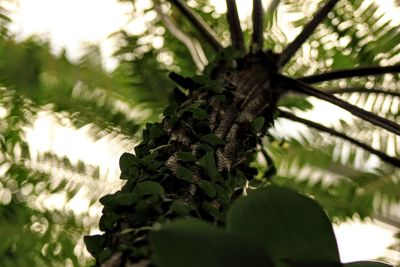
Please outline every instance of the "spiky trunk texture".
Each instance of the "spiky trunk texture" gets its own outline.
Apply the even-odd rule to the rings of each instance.
[[[269,51],[250,55],[231,61],[221,60],[208,75],[191,78],[185,78],[172,73],[171,78],[182,88],[188,91],[186,95],[179,89],[175,89],[161,123],[147,125],[143,135],[143,142],[135,148],[135,155],[125,154],[120,159],[122,173],[121,178],[128,180],[122,189],[114,194],[103,197],[101,201],[104,207],[99,229],[105,232],[102,236],[86,237],[86,243],[95,244],[88,248],[101,266],[132,266],[134,262],[146,267],[151,261],[152,250],[149,241],[149,234],[163,223],[178,217],[196,217],[219,225],[224,224],[225,213],[234,199],[243,193],[247,180],[251,180],[256,172],[249,165],[256,151],[257,139],[272,125],[277,101],[281,95],[276,66],[276,55]]]

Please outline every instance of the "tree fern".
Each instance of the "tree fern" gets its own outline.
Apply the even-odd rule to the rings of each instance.
[[[200,75],[189,78],[172,72],[169,77],[179,86],[174,90],[162,122],[148,125],[143,134],[143,141],[135,149],[136,155],[124,153],[119,161],[123,176],[128,181],[120,190],[101,199],[104,209],[100,227],[104,234],[85,238],[90,251],[97,258],[98,263],[128,265],[135,262],[146,264],[151,260],[152,248],[147,242],[149,233],[139,231],[147,228],[151,232],[154,225],[161,224],[180,216],[193,216],[219,224],[224,224],[224,215],[229,204],[236,197],[235,184],[244,189],[243,178],[247,178],[250,187],[282,181],[280,173],[287,162],[288,169],[299,175],[299,171],[306,171],[309,180],[298,187],[320,198],[321,203],[337,196],[336,202],[332,204],[331,216],[343,219],[358,214],[362,217],[370,215],[373,210],[374,193],[367,190],[368,186],[379,179],[377,173],[361,171],[352,166],[352,152],[346,155],[347,165],[330,156],[322,157],[322,153],[304,153],[300,159],[292,158],[287,161],[281,160],[274,168],[272,152],[263,151],[264,161],[268,166],[263,171],[265,178],[252,179],[256,173],[253,167],[258,138],[274,125],[274,119],[284,113],[276,109],[276,104],[310,110],[310,103],[305,100],[281,99],[289,92],[312,96],[334,104],[362,119],[400,136],[400,126],[395,122],[367,111],[313,87],[311,83],[362,76],[400,72],[399,65],[354,68],[350,70],[335,71],[331,69],[328,62],[320,64],[318,54],[313,59],[319,64],[307,74],[303,71],[297,78],[288,78],[299,72],[302,67],[294,57],[309,38],[315,39],[314,30],[326,27],[322,23],[338,1],[333,0],[322,2],[313,8],[317,10],[307,22],[297,37],[276,54],[274,50],[264,51],[262,45],[264,37],[258,30],[262,22],[260,9],[253,10],[253,31],[249,49],[245,48],[246,37],[238,20],[234,1],[227,1],[229,30],[232,47],[224,49],[224,44],[203,18],[181,0],[171,0],[170,2],[196,30],[198,35],[217,55],[214,62]],[[400,166],[399,160],[341,133],[312,124],[314,128],[344,139],[376,155],[393,166]],[[322,36],[317,34],[317,45],[320,50],[327,50],[326,43],[321,46]],[[333,145],[327,146],[322,138],[318,149],[331,147],[329,152],[334,153]],[[347,202],[353,199],[358,199],[357,205],[343,209]],[[322,174],[338,182],[327,184],[321,178]],[[295,155],[312,146],[303,142]],[[185,208],[178,212],[175,208],[178,202]],[[293,116],[286,115],[287,119],[296,120]],[[309,159],[311,168],[306,164]],[[182,28],[185,32],[186,23]]]

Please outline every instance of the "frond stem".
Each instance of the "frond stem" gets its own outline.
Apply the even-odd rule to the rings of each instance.
[[[187,6],[183,0],[168,0],[172,3],[186,16],[191,23],[199,32],[203,37],[215,51],[219,51],[223,49],[223,47],[217,35],[210,27],[199,15],[195,13]]]
[[[344,109],[348,111],[352,114],[373,124],[380,127],[385,129],[395,134],[400,136],[400,125],[394,122],[382,117],[376,115],[376,114],[367,111],[349,103],[338,98],[332,95],[318,90],[303,82],[286,77],[281,76],[284,85],[289,86],[289,90],[299,91],[311,96],[324,100]]]
[[[375,149],[370,146],[355,139],[343,133],[339,132],[332,128],[330,128],[306,119],[298,117],[291,113],[280,110],[278,116],[297,122],[301,123],[315,129],[343,139],[357,146],[362,148],[367,151],[379,157],[380,159],[397,167],[400,167],[400,159],[395,158]]]
[[[310,22],[305,25],[301,33],[296,37],[294,41],[287,46],[282,52],[279,59],[278,64],[279,67],[283,67],[291,58],[302,45],[310,36],[314,31],[319,24],[325,19],[328,14],[339,0],[329,0],[323,7],[318,10]]]
[[[395,91],[391,90],[388,91],[380,89],[373,88],[369,89],[367,89],[363,87],[358,87],[354,88],[339,88],[327,90],[324,90],[324,92],[331,94],[337,94],[354,93],[377,94],[381,94],[388,95],[396,97],[400,97],[400,92]]]
[[[264,23],[263,22],[264,19],[263,8],[261,0],[253,0],[253,8],[252,15],[253,29],[252,40],[252,44],[256,46],[258,50],[263,48],[263,27]]]
[[[384,216],[384,215],[378,213],[374,213],[372,216],[372,218],[394,227],[400,228],[400,222],[397,220],[388,216]]]
[[[208,61],[203,49],[197,39],[192,38],[183,32],[176,24],[171,17],[164,13],[159,5],[155,3],[155,9],[163,23],[170,33],[183,43],[187,48],[198,70],[201,72],[208,63]]]
[[[227,20],[229,24],[232,43],[233,47],[237,50],[240,51],[244,51],[244,46],[243,33],[241,27],[237,9],[236,1],[234,0],[226,0],[227,8]]]
[[[339,79],[357,77],[382,74],[391,73],[400,73],[400,64],[396,65],[388,66],[378,66],[360,67],[348,69],[336,70],[324,73],[314,75],[306,76],[298,78],[298,80],[309,83],[315,83]]]

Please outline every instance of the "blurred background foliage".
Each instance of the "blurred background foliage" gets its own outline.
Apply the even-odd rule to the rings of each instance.
[[[89,46],[80,60],[72,63],[64,53],[52,55],[49,42],[35,36],[18,42],[9,29],[10,18],[6,8],[0,7],[0,234],[0,266],[85,266],[91,263],[81,238],[96,228],[99,213],[98,197],[119,188],[117,183],[100,170],[101,166],[79,161],[74,162],[51,151],[33,151],[27,140],[27,133],[39,117],[46,114],[55,118],[58,124],[86,130],[92,140],[107,138],[114,140],[127,152],[140,138],[140,130],[146,122],[159,120],[169,92],[174,86],[167,76],[171,70],[188,76],[197,74],[207,62],[212,62],[216,56],[184,17],[166,1],[154,0],[145,8],[136,1],[119,1],[132,3],[133,19],[145,19],[146,28],[132,33],[126,29],[117,30],[110,38],[115,38],[119,45],[115,53],[119,63],[116,69],[110,72],[104,70],[100,51],[97,46]],[[400,219],[397,206],[400,199],[400,174],[398,170],[364,151],[346,142],[281,119],[260,146],[260,156],[252,163],[259,168],[258,184],[277,183],[313,196],[325,208],[332,220],[337,222],[358,218],[377,218],[398,226]],[[285,69],[285,73],[297,77],[334,69],[377,64],[395,64],[400,62],[400,29],[380,10],[378,1],[342,0],[317,31]],[[399,122],[400,88],[399,74],[337,80],[318,84],[321,90],[328,90],[361,107]],[[318,109],[326,107],[314,99],[292,95],[281,102],[282,107],[331,126],[394,156],[400,156],[400,142],[399,138],[358,119],[343,117],[341,121],[337,113],[333,112],[331,117],[316,116]],[[293,38],[293,34],[309,19],[322,1],[308,0],[303,1],[283,0],[279,1],[267,1],[265,29],[266,48],[279,52]],[[229,45],[229,34],[224,15],[216,12],[213,5],[204,0],[192,0],[187,3],[213,27],[225,45]],[[88,203],[87,211],[76,212],[69,204],[77,195]],[[250,40],[251,19],[242,20],[246,43]],[[61,195],[65,205],[56,208],[48,204]],[[262,150],[268,151],[270,157],[263,157]],[[185,43],[176,37],[184,35]],[[353,92],[348,88],[362,88]],[[398,245],[393,245],[393,250],[399,250]]]

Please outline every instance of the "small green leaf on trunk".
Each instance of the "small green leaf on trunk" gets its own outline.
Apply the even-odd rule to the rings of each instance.
[[[224,203],[229,204],[231,200],[231,191],[219,184],[215,184],[215,186],[214,187],[217,193],[217,199],[220,203]]]
[[[252,128],[256,133],[260,131],[264,125],[265,121],[265,118],[263,117],[256,117],[252,122]]]
[[[236,174],[234,178],[234,187],[237,188],[243,188],[246,183],[247,180],[243,172],[239,170],[238,171],[237,169]]]
[[[204,101],[200,101],[193,103],[183,108],[179,111],[178,115],[181,116],[186,112],[188,112],[192,113],[192,114],[195,119],[202,120],[206,119],[208,116],[207,112],[203,109],[201,107],[202,104],[204,104]]]
[[[146,143],[142,143],[138,145],[134,148],[136,156],[139,158],[143,157],[149,153],[149,151],[155,147],[155,143],[150,141],[151,142]]]
[[[215,197],[217,192],[215,188],[213,183],[209,182],[210,181],[201,180],[198,184],[199,187],[205,192],[208,197],[213,198]]]
[[[188,181],[192,181],[192,175],[193,175],[191,170],[185,167],[181,166],[178,165],[177,168],[176,172],[176,176],[180,179]]]
[[[96,256],[103,250],[105,240],[105,236],[101,235],[94,235],[90,236],[84,236],[84,241],[87,249],[91,255]]]
[[[192,209],[188,204],[184,202],[179,200],[176,200],[171,204],[170,209],[171,211],[179,215],[183,216],[188,214]]]
[[[106,248],[99,253],[97,258],[100,263],[103,263],[104,262],[111,257],[112,253],[110,249],[108,248]]]
[[[176,83],[184,88],[189,89],[195,89],[201,86],[201,84],[200,84],[193,78],[184,77],[174,72],[172,72],[169,74],[169,78],[173,80]]]
[[[177,155],[178,160],[185,162],[187,162],[196,161],[196,157],[190,152],[178,152]]]
[[[145,129],[143,129],[142,136],[142,140],[141,144],[146,144],[150,141],[149,134],[149,129],[147,128],[148,124],[147,124]],[[137,153],[136,154],[137,156]]]
[[[213,181],[217,180],[219,175],[220,175],[217,169],[215,161],[214,153],[212,152],[207,152],[204,156],[197,161],[197,163],[206,173]]]
[[[179,104],[183,103],[184,102],[188,99],[188,97],[183,91],[178,88],[175,87],[172,92],[173,93],[169,96],[169,100],[171,101],[175,101]]]
[[[206,142],[214,146],[217,145],[224,145],[225,143],[226,142],[214,134],[209,134],[204,136],[201,139]]]
[[[152,163],[146,166],[148,171],[153,172],[157,170],[162,166],[166,164],[165,163],[164,161],[155,161],[157,162],[152,162]]]
[[[207,201],[203,201],[201,205],[202,209],[203,209],[211,215],[217,218],[220,216],[219,209],[214,206],[209,202]]]
[[[135,207],[135,211],[140,212],[145,212],[149,210],[149,209],[153,209],[156,208],[160,201],[160,197],[157,195],[152,194],[154,195],[151,196],[141,200]]]
[[[208,116],[207,112],[204,110],[200,108],[190,108],[188,111],[192,113],[194,118],[198,120],[203,120],[207,118]]]
[[[158,155],[159,154],[155,151],[156,152],[150,153],[146,155],[141,158],[141,162],[144,166],[148,166]]]
[[[139,168],[135,167],[132,167],[127,170],[129,171],[123,172],[121,174],[120,179],[125,180],[131,180],[129,179],[136,180],[138,178],[139,174]]]
[[[166,118],[167,117],[171,116],[176,113],[178,107],[175,101],[173,101],[164,109],[163,114]]]
[[[204,85],[211,83],[212,81],[209,75],[195,75],[197,76],[193,76],[192,79],[199,84]]]
[[[138,165],[138,160],[135,155],[134,155],[130,153],[123,153],[120,158],[119,161],[119,165],[122,172],[127,172],[130,167],[133,167]]]
[[[218,94],[223,93],[225,89],[220,83],[216,82],[213,82],[209,84],[205,87],[206,89],[206,90],[210,91],[216,94]]]
[[[206,152],[214,152],[214,148],[211,146],[207,144],[200,144],[199,146],[198,144],[198,149],[201,150],[205,151]]]
[[[219,102],[225,102],[226,100],[226,96],[222,94],[218,94],[220,95],[216,95],[212,97],[214,99]]]
[[[149,131],[149,137],[150,139],[154,139],[160,137],[163,133],[162,127],[160,123],[155,123],[151,125]]]
[[[144,181],[138,184],[137,184],[133,190],[133,193],[141,197],[141,196],[146,195],[157,195],[162,196],[164,193],[164,189],[159,183],[151,181]]]
[[[133,204],[137,202],[138,200],[138,196],[134,193],[124,193],[120,191],[116,192],[116,193],[103,196],[103,197],[98,201],[105,206],[111,206],[109,207],[120,206],[128,206]]]
[[[103,231],[111,230],[114,228],[115,224],[118,220],[120,217],[116,214],[112,212],[109,212],[105,214],[100,218],[100,224],[99,222],[100,230]]]

